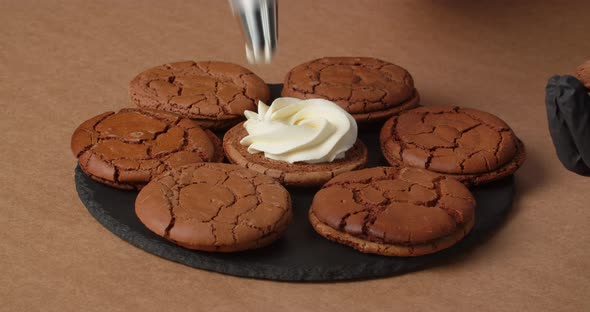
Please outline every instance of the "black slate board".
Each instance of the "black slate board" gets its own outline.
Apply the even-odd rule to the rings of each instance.
[[[316,189],[289,189],[293,201],[294,219],[284,237],[271,245],[261,249],[228,254],[193,251],[177,246],[154,234],[144,227],[134,213],[134,202],[137,192],[118,190],[101,184],[90,179],[77,167],[75,173],[75,183],[80,198],[88,210],[103,226],[116,235],[135,246],[160,257],[193,267],[243,277],[287,281],[328,281],[372,278],[396,275],[425,268],[455,259],[483,241],[501,224],[511,207],[515,185],[513,176],[490,184],[472,189],[477,201],[475,226],[467,237],[449,249],[430,255],[406,258],[398,257],[387,257],[360,253],[348,247],[328,241],[316,233],[307,220],[307,212]],[[380,153],[378,138],[378,126],[373,129],[363,129],[358,136],[366,143],[369,150],[369,166],[386,165]],[[280,85],[271,85],[273,95],[280,91]]]

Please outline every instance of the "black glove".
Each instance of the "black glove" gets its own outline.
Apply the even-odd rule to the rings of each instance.
[[[589,91],[579,80],[572,76],[554,76],[549,79],[546,89],[546,107],[550,133],[559,159],[567,169],[581,175],[590,176],[590,100]]]

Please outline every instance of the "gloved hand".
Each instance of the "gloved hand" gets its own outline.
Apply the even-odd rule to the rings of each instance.
[[[590,99],[589,90],[576,78],[572,76],[554,76],[549,79],[546,89],[546,107],[550,133],[559,159],[567,169],[581,175],[590,176]]]

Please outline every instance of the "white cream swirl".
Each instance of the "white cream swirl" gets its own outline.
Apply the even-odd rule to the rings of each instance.
[[[249,134],[241,140],[241,144],[248,147],[248,152],[252,154],[262,152],[267,158],[291,163],[302,162],[313,164],[318,163],[331,162],[345,157],[345,152],[351,148],[356,142],[358,131],[356,122],[352,116],[338,105],[330,101],[322,99],[312,99],[302,100],[294,98],[283,97],[275,99],[270,107],[259,101],[258,106],[258,113],[250,111],[244,112],[247,120],[243,125]]]

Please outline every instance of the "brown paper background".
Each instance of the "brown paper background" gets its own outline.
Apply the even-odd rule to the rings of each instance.
[[[568,172],[558,163],[547,129],[544,104],[544,86],[551,73],[567,73],[590,56],[590,1],[425,1],[280,1],[280,50],[272,65],[252,67],[246,63],[241,35],[225,1],[119,1],[7,1],[0,1],[0,186],[0,311],[309,311],[314,310],[353,311],[581,311],[590,309],[590,276],[590,179]],[[76,162],[69,149],[70,135],[79,123],[97,114],[127,105],[127,82],[144,68],[167,62],[188,59],[229,61],[248,66],[268,82],[280,82],[287,69],[306,60],[327,55],[373,56],[403,65],[413,74],[424,104],[455,104],[489,111],[505,119],[526,144],[530,158],[517,175],[517,195],[510,218],[489,241],[458,259],[436,268],[397,277],[357,282],[311,284],[262,281],[232,277],[193,269],[152,256],[130,245],[108,232],[90,216],[75,194],[73,172]]]

